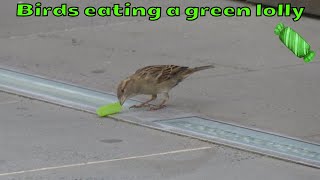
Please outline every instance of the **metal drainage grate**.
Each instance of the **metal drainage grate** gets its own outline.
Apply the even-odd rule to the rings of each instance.
[[[205,119],[197,117],[187,117],[176,119],[154,121],[167,129],[178,130],[198,136],[224,144],[239,147],[243,149],[250,149],[259,153],[263,152],[271,156],[280,158],[319,168],[320,166],[320,145],[307,142],[291,138],[255,130],[220,122]]]
[[[44,78],[26,74],[20,73],[6,69],[0,68],[0,90],[11,93],[15,93],[29,97],[31,97],[42,100],[57,104],[87,111],[94,112],[99,106],[103,105],[117,101],[117,97],[115,95],[99,92],[95,90],[92,90],[61,82],[54,81],[50,80]],[[137,101],[128,100],[125,105],[126,107],[133,105]]]

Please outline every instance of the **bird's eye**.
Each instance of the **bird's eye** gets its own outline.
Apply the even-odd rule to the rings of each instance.
[[[121,92],[124,93],[124,89],[122,89]]]

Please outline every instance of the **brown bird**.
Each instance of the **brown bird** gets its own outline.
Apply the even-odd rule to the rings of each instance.
[[[160,104],[155,107],[151,107],[150,110],[156,110],[160,109],[164,107],[169,98],[169,91],[190,75],[198,71],[207,69],[215,67],[213,65],[203,66],[192,68],[184,66],[170,65],[155,65],[151,66],[147,66],[137,70],[135,73],[120,82],[117,89],[117,96],[119,101],[122,106],[126,100],[137,95],[151,95],[151,99],[139,105],[136,105],[129,107],[132,108],[149,107],[151,105],[147,104],[156,99],[158,94],[164,94],[164,99]]]

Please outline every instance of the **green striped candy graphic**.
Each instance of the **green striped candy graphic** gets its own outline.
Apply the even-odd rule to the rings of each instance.
[[[280,23],[276,26],[276,27],[274,31],[276,35],[278,35],[282,43],[293,52],[296,56],[300,58],[304,58],[304,61],[307,62],[311,62],[315,55],[315,52],[310,50],[310,45],[297,33],[292,29],[289,27],[285,27],[284,24]]]

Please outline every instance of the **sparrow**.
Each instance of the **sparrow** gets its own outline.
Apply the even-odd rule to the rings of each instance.
[[[198,71],[205,70],[205,69],[214,68],[214,66],[212,65],[196,67],[190,68],[192,67],[173,65],[151,65],[139,69],[133,74],[126,78],[120,82],[117,88],[117,97],[121,106],[128,99],[138,95],[151,95],[151,98],[147,101],[140,104],[131,106],[130,109],[133,108],[150,107],[149,103],[157,98],[158,94],[163,94],[164,97],[161,103],[154,107],[151,107],[150,110],[157,110],[166,107],[165,103],[169,100],[169,91],[176,86],[190,75]]]

